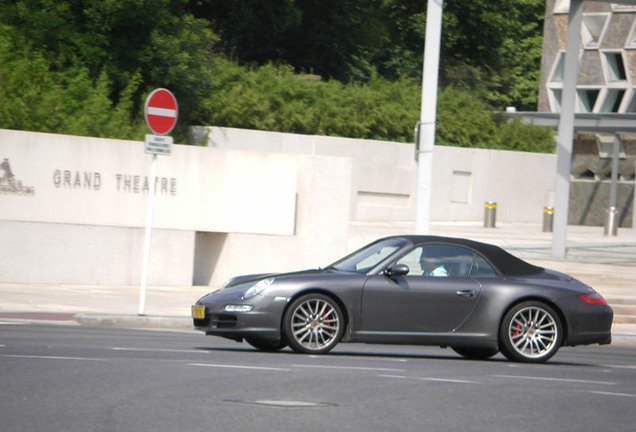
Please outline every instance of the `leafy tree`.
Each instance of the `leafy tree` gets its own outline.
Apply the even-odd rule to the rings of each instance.
[[[420,109],[420,82],[427,4],[418,0],[58,0],[5,0],[0,18],[0,127],[85,135],[139,139],[145,131],[141,115],[142,101],[153,87],[170,88],[178,98],[181,112],[175,139],[184,140],[189,124],[205,124],[410,142]],[[551,150],[551,135],[544,130],[491,118],[490,109],[513,104],[524,110],[536,101],[541,40],[539,25],[544,7],[541,0],[476,0],[469,2],[445,0],[443,39],[437,137],[437,143],[479,147]],[[222,52],[238,60],[228,60]]]
[[[196,0],[189,3],[195,15],[209,18],[221,36],[223,51],[243,64],[255,63],[282,62],[292,65],[296,72],[309,72],[346,82],[351,80],[365,82],[376,72],[388,79],[421,76],[422,59],[426,24],[426,2],[419,0]],[[500,110],[511,104],[521,109],[533,109],[537,96],[544,0],[444,0],[444,11],[440,76],[442,87],[449,85],[466,88]]]
[[[72,64],[64,71],[57,71],[52,68],[48,59],[39,51],[31,51],[16,53],[7,35],[7,26],[0,28],[0,127],[14,129],[102,137],[123,137],[131,139],[143,139],[144,129],[142,121],[134,121],[131,117],[133,94],[138,90],[139,78],[134,76],[129,84],[121,93],[117,103],[113,103],[110,98],[112,83],[105,72],[101,73],[96,81],[91,78],[88,69],[82,65]]]
[[[186,0],[18,0],[4,3],[0,21],[14,29],[10,35],[17,52],[38,52],[51,71],[63,72],[79,66],[85,68],[90,79],[97,82],[104,72],[109,78],[110,99],[116,102],[133,81],[136,85],[132,100],[131,111],[138,113],[144,97],[154,87],[168,87],[177,97],[180,107],[180,128],[185,129],[188,123],[203,121],[198,110],[202,100],[211,90],[211,71],[209,65],[209,49],[216,40],[206,20],[196,18],[186,10]]]

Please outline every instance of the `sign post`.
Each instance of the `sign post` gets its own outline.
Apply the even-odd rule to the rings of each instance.
[[[149,192],[142,262],[139,310],[139,315],[144,315],[149,263],[153,210],[156,187],[156,177],[157,155],[170,155],[172,150],[173,138],[165,135],[171,132],[176,124],[178,113],[178,107],[176,99],[168,89],[159,88],[154,90],[146,99],[144,111],[146,122],[149,128],[154,133],[145,135],[145,152],[152,155],[149,184]]]

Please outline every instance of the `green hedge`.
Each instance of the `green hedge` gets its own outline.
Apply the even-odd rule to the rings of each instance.
[[[374,74],[368,83],[343,83],[333,80],[323,81],[313,75],[295,75],[289,66],[269,64],[259,67],[243,67],[219,56],[214,63],[215,79],[213,92],[205,102],[205,117],[209,119],[208,125],[288,132],[407,142],[413,142],[413,129],[420,116],[421,86],[419,82],[404,78],[391,82]],[[438,144],[468,147],[506,149],[520,151],[553,152],[553,135],[551,129],[522,124],[518,120],[510,123],[494,117],[489,107],[467,91],[450,86],[439,91],[436,140]]]

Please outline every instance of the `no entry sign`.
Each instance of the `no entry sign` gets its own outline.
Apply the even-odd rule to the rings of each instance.
[[[160,88],[153,91],[146,100],[144,113],[147,124],[150,129],[154,134],[161,135],[165,135],[172,131],[176,123],[178,115],[178,107],[176,99],[172,93],[166,89]]]

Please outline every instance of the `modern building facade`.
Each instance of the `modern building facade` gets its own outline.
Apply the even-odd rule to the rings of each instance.
[[[636,116],[636,2],[611,3],[606,1],[584,1],[575,96],[575,115],[593,124],[614,120],[617,125],[634,123]],[[634,180],[636,168],[636,136],[618,128],[612,131],[592,126],[587,130],[579,128],[573,141],[568,224],[603,225],[609,207],[615,207],[620,213],[619,222],[621,226],[632,226],[627,217],[633,212],[634,196]],[[547,0],[544,30],[543,52],[538,105],[538,113],[557,113],[561,111],[564,84],[564,67],[570,4],[570,0]],[[619,143],[617,163],[613,161],[615,141]],[[613,163],[617,168],[612,181]]]
[[[603,2],[586,1],[584,7],[579,64],[579,73],[577,81],[577,94],[576,109],[577,113],[636,113],[636,88],[634,84],[636,76],[636,5],[614,4]],[[538,112],[559,112],[561,105],[565,48],[569,6],[569,0],[547,0],[540,87],[538,108]]]

